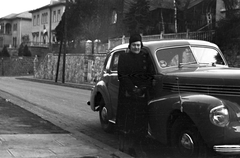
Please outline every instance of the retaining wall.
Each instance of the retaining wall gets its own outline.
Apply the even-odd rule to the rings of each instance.
[[[100,75],[106,55],[107,54],[95,54],[91,55],[81,54],[67,54],[66,56],[65,73],[65,82],[80,83],[88,82],[89,83],[93,83],[97,80],[99,79]],[[45,56],[45,58],[40,61],[37,57],[35,57],[34,62],[34,77],[39,79],[43,79],[54,80],[56,79],[57,66],[58,56],[59,55],[50,53]],[[63,67],[63,56],[61,56],[60,60],[58,77],[58,81],[62,81]]]

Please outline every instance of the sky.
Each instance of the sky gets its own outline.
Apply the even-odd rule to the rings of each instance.
[[[50,0],[0,0],[1,7],[0,12],[0,18],[1,18],[10,14],[15,13],[17,14],[20,13],[27,11],[36,9],[46,5],[50,4]]]

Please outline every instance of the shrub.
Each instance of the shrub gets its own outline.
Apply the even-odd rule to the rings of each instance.
[[[229,18],[223,19],[218,22],[218,26],[216,29],[216,35],[214,40],[217,45],[219,46],[227,60],[229,65],[238,67],[240,65],[239,60],[237,57],[240,56],[240,44],[239,46],[240,40],[240,16],[232,16]]]
[[[18,56],[23,56],[23,53],[24,47],[23,43],[21,43],[18,49]]]
[[[7,46],[4,46],[0,54],[1,57],[10,57],[10,55],[8,51]]]
[[[30,49],[29,51],[27,44],[26,46],[25,44],[23,51],[23,56],[26,56],[30,57],[31,55]]]

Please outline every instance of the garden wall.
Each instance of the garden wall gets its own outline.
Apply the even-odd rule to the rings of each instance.
[[[81,54],[68,54],[66,55],[65,76],[65,82],[78,83],[82,83],[86,82],[90,83],[94,83],[94,81],[98,80],[100,74],[102,69],[106,54],[95,54],[91,55]],[[34,62],[34,77],[38,79],[42,79],[55,80],[56,76],[57,68],[58,55],[56,54],[50,53],[45,56],[45,58],[40,61],[37,57],[35,57]],[[63,56],[61,56],[58,77],[58,81],[61,81],[62,79],[63,60]]]

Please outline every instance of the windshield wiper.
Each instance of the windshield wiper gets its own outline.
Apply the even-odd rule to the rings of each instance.
[[[207,66],[211,66],[216,67],[216,63],[214,62],[210,63],[199,63],[200,65],[203,64]]]
[[[178,67],[180,68],[186,65],[197,64],[197,62],[195,61],[193,62],[183,63],[179,63]]]

